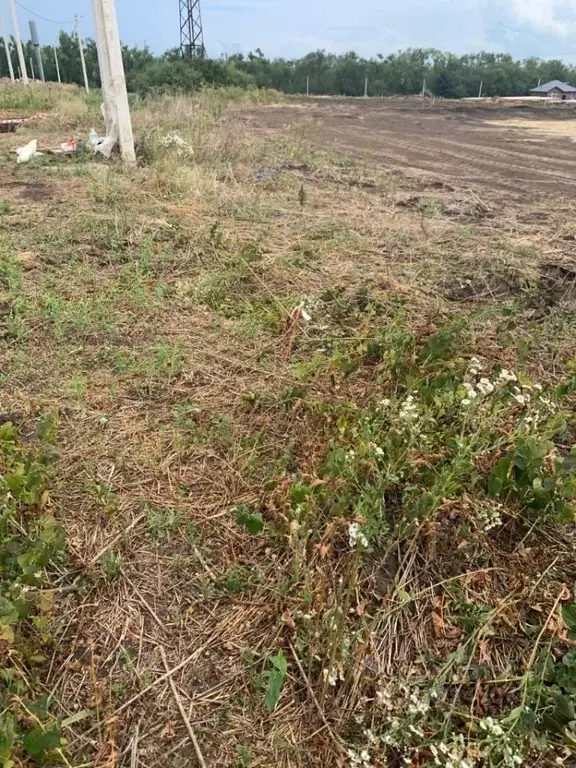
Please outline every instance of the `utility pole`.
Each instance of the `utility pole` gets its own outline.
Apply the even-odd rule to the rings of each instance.
[[[89,93],[90,91],[87,74],[82,40],[80,28],[80,24],[78,15],[76,13],[74,17],[75,27],[75,31],[77,36],[82,68],[83,75],[86,92]]]
[[[364,99],[368,97],[368,77],[365,78]]]
[[[15,5],[14,0],[9,0],[13,30],[15,40],[17,49],[22,82],[26,85],[28,85],[28,78],[25,61],[23,49],[21,41]]]
[[[480,83],[479,94],[479,99],[482,98],[483,86],[483,81],[482,79]]]
[[[131,119],[125,77],[121,46],[116,13],[115,0],[95,0],[95,9],[98,4],[104,34],[103,57],[108,59],[111,78],[112,117],[117,126],[121,154],[126,167],[136,168],[136,159]],[[96,22],[98,22],[98,14],[96,14]]]
[[[104,114],[106,127],[106,136],[118,136],[117,117],[114,102],[110,64],[110,60],[104,24],[101,0],[92,0],[96,41],[104,110]]]
[[[53,44],[53,50],[55,62],[58,81],[61,85],[61,79],[57,49],[55,44]]]
[[[30,69],[32,81],[35,82],[35,74],[32,57],[30,57],[29,60]]]
[[[41,53],[40,45],[36,23],[36,22],[31,20],[29,23],[29,27],[30,31],[31,41],[35,49],[36,58],[40,77],[43,82],[45,82],[45,77]]]
[[[310,94],[310,80],[309,76],[307,76],[306,81],[306,95],[309,96]]]
[[[0,35],[2,36],[9,70],[11,80],[13,83],[15,79],[14,75],[14,71],[12,62],[11,57],[8,38],[5,32],[2,16],[0,12]]]

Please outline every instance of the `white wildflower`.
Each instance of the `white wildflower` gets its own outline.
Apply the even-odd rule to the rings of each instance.
[[[329,668],[331,669],[325,668],[323,670],[323,677],[326,682],[333,687],[337,685],[338,679],[338,671],[336,667]]]
[[[482,720],[481,720],[479,724],[481,729],[486,731],[490,734],[496,736],[501,736],[504,732],[500,725],[497,724],[492,717],[488,717]]]
[[[480,379],[477,384],[477,388],[481,395],[485,396],[491,394],[494,390],[494,386],[492,382],[488,378],[484,377],[484,378]]]
[[[380,401],[379,405],[381,409],[386,409],[390,406],[391,402],[390,399],[386,398]]]
[[[352,449],[351,449],[347,452],[346,457],[349,462],[352,462],[355,458],[356,454],[354,450]]]
[[[380,457],[384,456],[384,450],[379,446],[373,443],[372,442],[371,447],[371,448],[373,452],[376,456]]]
[[[399,417],[403,420],[408,422],[417,419],[419,413],[417,405],[414,403],[414,399],[413,395],[408,395],[401,407],[399,413]]]
[[[383,709],[390,710],[393,708],[392,696],[389,690],[385,688],[383,688],[376,691],[376,701]]]
[[[365,729],[364,731],[364,735],[368,740],[371,744],[376,744],[378,741],[378,739],[371,729]]]
[[[543,388],[541,384],[537,383],[533,385],[533,389],[539,392],[543,392]]]
[[[425,714],[430,710],[430,706],[427,700],[419,697],[419,692],[416,690],[409,696],[408,701],[408,712],[413,715],[420,714]]]
[[[347,752],[350,759],[350,768],[369,768],[371,759],[368,750],[364,749],[358,754],[358,753],[351,749],[348,749]]]
[[[481,362],[476,357],[472,357],[469,362],[469,370],[472,375],[477,375],[481,371],[483,367]]]
[[[160,140],[161,145],[167,148],[175,148],[180,156],[192,156],[194,153],[192,146],[188,143],[179,135],[175,133],[169,133]]]
[[[497,382],[500,386],[510,382],[516,382],[517,378],[516,374],[506,369],[502,369],[499,374],[497,378]]]
[[[351,523],[348,528],[349,540],[349,544],[351,548],[356,548],[357,544],[359,544],[364,548],[368,547],[368,540],[364,533],[361,530],[361,526],[357,523]]]
[[[462,406],[467,406],[471,404],[471,402],[477,398],[477,393],[473,385],[467,382],[463,382],[463,386],[466,391],[466,397],[462,401]]]
[[[513,397],[516,402],[521,405],[525,405],[527,401],[526,396],[522,394],[513,394]]]
[[[490,504],[486,504],[482,506],[479,512],[480,521],[485,532],[487,532],[502,525],[501,505],[495,503]]]

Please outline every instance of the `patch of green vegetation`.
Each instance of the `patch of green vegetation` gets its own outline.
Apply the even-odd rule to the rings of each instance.
[[[102,556],[100,560],[100,565],[104,578],[108,581],[114,580],[121,572],[123,564],[123,557],[117,554],[109,551]]]
[[[151,507],[148,511],[148,529],[151,536],[158,541],[167,539],[182,525],[182,515],[180,511],[174,508],[167,508]]]
[[[0,670],[0,761],[5,767],[32,760],[45,764],[53,759],[63,761],[62,723],[51,714],[51,702],[42,686],[37,685],[38,672],[47,661],[46,650],[51,641],[47,618],[51,609],[50,593],[44,590],[48,585],[47,571],[54,560],[61,558],[64,548],[63,537],[54,519],[48,512],[49,495],[47,485],[50,475],[52,450],[46,456],[41,447],[24,445],[12,424],[4,423],[0,428],[0,646],[9,649]]]
[[[272,488],[273,506],[282,498],[281,515],[286,521],[285,535],[292,558],[292,587],[314,595],[318,588],[314,552],[323,552],[336,572],[330,580],[327,563],[322,567],[322,594],[334,595],[319,611],[304,607],[296,614],[299,652],[324,690],[343,687],[354,676],[364,638],[393,635],[398,615],[410,619],[416,604],[446,636],[459,638],[446,655],[432,641],[425,652],[418,648],[423,665],[415,677],[399,666],[394,676],[368,686],[362,694],[378,703],[365,718],[371,735],[348,735],[355,760],[402,754],[414,762],[422,752],[472,766],[478,758],[491,768],[518,765],[538,749],[543,754],[575,744],[576,688],[572,688],[572,657],[564,643],[539,620],[533,631],[523,620],[506,629],[499,612],[511,597],[497,577],[485,576],[490,588],[471,598],[465,582],[470,569],[504,571],[509,555],[540,530],[562,541],[564,525],[573,523],[576,506],[576,451],[573,447],[576,423],[569,403],[575,380],[569,372],[564,385],[551,387],[475,355],[475,322],[459,316],[430,332],[414,331],[403,309],[375,321],[367,303],[360,312],[353,310],[354,334],[333,342],[331,352],[315,370],[311,389],[299,404],[308,414],[307,430],[325,450],[319,450],[315,474],[310,471],[281,496]],[[514,680],[492,717],[469,708],[478,679],[486,677],[479,646],[487,652],[492,638],[504,632],[510,646],[501,667],[490,667],[490,679]],[[390,602],[383,610],[361,586],[370,562],[385,563],[398,552],[413,552],[417,567],[397,562],[383,593]],[[545,677],[535,662],[543,635],[551,657]],[[576,614],[565,610],[565,622],[576,629]],[[433,591],[422,585],[421,568],[428,572]],[[537,564],[528,585],[544,578]],[[533,610],[529,600],[523,610]]]
[[[253,761],[253,757],[250,748],[239,743],[236,747],[236,757],[235,768],[250,768]]]
[[[227,594],[233,597],[253,587],[257,582],[257,575],[251,566],[239,564],[234,564],[227,569],[222,575],[219,580],[219,587]]]

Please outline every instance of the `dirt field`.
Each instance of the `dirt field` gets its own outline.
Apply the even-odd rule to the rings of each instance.
[[[576,148],[569,136],[576,116],[573,108],[560,105],[512,106],[477,104],[466,102],[435,102],[418,99],[356,100],[347,99],[319,99],[244,114],[241,118],[249,131],[277,130],[297,119],[314,121],[314,144],[326,150],[333,150],[392,168],[399,168],[423,175],[431,180],[473,189],[483,196],[504,201],[536,200],[544,195],[576,195]],[[559,133],[554,137],[537,133],[538,124],[548,123]],[[523,127],[518,128],[505,124],[512,119],[523,121]],[[534,122],[534,132],[525,128]]]

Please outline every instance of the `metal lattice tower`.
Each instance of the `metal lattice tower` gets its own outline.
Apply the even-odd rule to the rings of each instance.
[[[200,0],[179,0],[180,8],[180,48],[183,57],[187,59],[195,57],[203,58],[205,54],[200,4]]]

